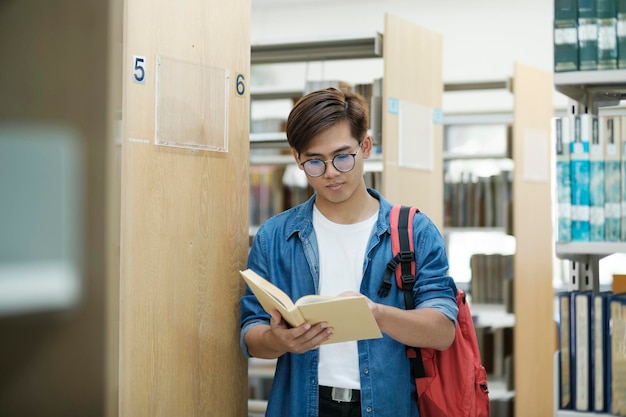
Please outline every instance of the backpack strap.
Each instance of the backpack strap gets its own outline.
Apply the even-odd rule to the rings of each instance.
[[[397,220],[397,225],[392,224],[392,247],[393,253],[399,254],[400,270],[396,269],[396,283],[398,288],[402,288],[404,292],[406,309],[414,309],[413,289],[416,279],[416,275],[415,254],[413,246],[413,234],[412,221],[417,209],[414,207],[401,206],[392,213],[392,219]],[[399,250],[393,248],[394,245],[393,240],[397,240],[396,246]]]
[[[386,297],[391,287],[391,275],[395,273],[397,287],[409,291],[405,291],[405,303],[407,309],[413,308],[413,304],[412,289],[415,282],[415,254],[413,250],[413,231],[411,226],[414,214],[419,211],[416,207],[411,207],[395,205],[391,208],[390,217],[390,225],[392,249],[393,258],[388,262],[378,294],[382,297]]]
[[[405,307],[407,310],[414,309],[413,287],[416,281],[416,259],[413,244],[413,217],[419,210],[415,207],[393,205],[390,215],[390,227],[393,258],[388,263],[379,292],[380,297],[385,297],[388,293],[391,286],[391,275],[395,273],[396,279],[396,285],[403,290],[405,302]],[[406,355],[410,360],[413,377],[420,378],[426,375],[423,363],[420,349],[406,345]]]

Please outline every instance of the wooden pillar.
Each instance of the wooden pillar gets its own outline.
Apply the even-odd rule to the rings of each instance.
[[[554,291],[552,286],[553,268],[551,174],[551,154],[550,123],[552,115],[552,77],[550,73],[517,63],[515,67],[513,83],[514,107],[513,156],[515,163],[513,186],[513,233],[516,239],[516,249],[514,261],[514,301],[515,319],[514,342],[515,416],[547,416],[553,414],[553,358],[556,347],[554,342],[555,326],[553,310]]]
[[[0,317],[0,414],[14,417],[29,416],[59,416],[74,417],[102,415],[105,401],[105,283],[108,269],[106,253],[107,217],[107,149],[110,143],[108,116],[108,70],[109,48],[108,25],[109,1],[58,0],[60,1],[31,3],[15,1],[0,2],[0,122],[4,126],[39,129],[41,139],[45,140],[46,132],[59,127],[73,131],[77,139],[75,143],[80,149],[81,185],[77,199],[83,208],[84,218],[73,218],[67,223],[78,228],[83,242],[79,283],[81,291],[76,303],[59,308],[34,309]],[[17,190],[38,194],[42,200],[60,198],[58,194],[46,195],[45,190],[30,190],[19,176],[11,178]],[[40,219],[32,218],[35,236],[44,236],[48,225]],[[64,241],[60,235],[55,244],[62,245]],[[35,294],[42,288],[32,288]],[[39,276],[45,279],[46,270]],[[0,205],[6,201],[2,195]]]
[[[247,405],[247,366],[239,346],[239,299],[244,287],[237,271],[245,266],[248,246],[249,95],[247,91],[250,63],[250,0],[208,1],[130,0],[125,2],[122,125],[120,336],[120,417],[208,416],[212,415],[245,416]],[[228,90],[223,97],[219,79],[226,75]],[[202,147],[212,143],[212,150]]]
[[[442,36],[392,15],[386,15],[383,53],[384,59],[383,102],[383,131],[382,138],[384,163],[383,180],[383,192],[386,198],[397,204],[414,205],[430,217],[439,228],[443,228],[443,164],[442,160],[443,140],[443,126],[437,116],[441,111],[443,90],[442,71]]]

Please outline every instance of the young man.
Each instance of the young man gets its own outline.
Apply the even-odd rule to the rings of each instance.
[[[386,298],[378,295],[387,263],[392,257],[389,220],[391,205],[377,191],[366,188],[363,176],[364,162],[372,153],[372,139],[367,133],[369,122],[367,106],[363,98],[356,94],[335,89],[327,89],[306,94],[292,109],[287,122],[287,137],[297,164],[304,171],[315,194],[306,202],[271,218],[260,227],[249,254],[248,267],[271,281],[295,300],[306,294],[334,295],[360,293],[365,295],[384,338],[323,345],[333,332],[325,323],[290,328],[275,310],[268,316],[249,289],[241,301],[241,346],[247,356],[278,359],[266,417],[322,416],[418,417],[415,387],[404,345],[444,350],[453,342],[457,311],[455,300],[456,286],[447,274],[448,264],[444,244],[439,232],[425,214],[417,213],[413,223],[413,237],[416,250],[417,280],[413,290],[416,310],[405,310],[403,292],[394,284]]]

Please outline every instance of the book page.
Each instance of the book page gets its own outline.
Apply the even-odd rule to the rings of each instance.
[[[292,326],[296,327],[305,323],[304,319],[288,295],[274,285],[251,270],[251,269],[239,272],[259,301],[259,302],[268,313],[272,310],[277,310],[285,320]]]
[[[336,297],[331,296],[327,296],[321,295],[314,294],[310,295],[307,295],[302,297],[295,302],[296,306],[300,306],[302,305],[322,302],[329,301],[335,299]]]

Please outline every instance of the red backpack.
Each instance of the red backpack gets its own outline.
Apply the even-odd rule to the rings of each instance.
[[[489,417],[489,402],[486,372],[482,364],[472,317],[464,292],[459,289],[456,296],[456,301],[459,309],[454,343],[443,352],[430,348],[418,348],[407,346],[407,355],[411,360],[412,373],[415,378],[418,398],[418,407],[421,417]],[[404,292],[406,309],[414,309],[412,289],[416,279],[415,266],[415,254],[413,248],[412,223],[413,217],[419,210],[414,207],[396,205],[392,208],[390,218],[393,258],[387,265],[387,270],[379,294],[385,297],[391,287],[391,276],[395,271],[397,284]]]

